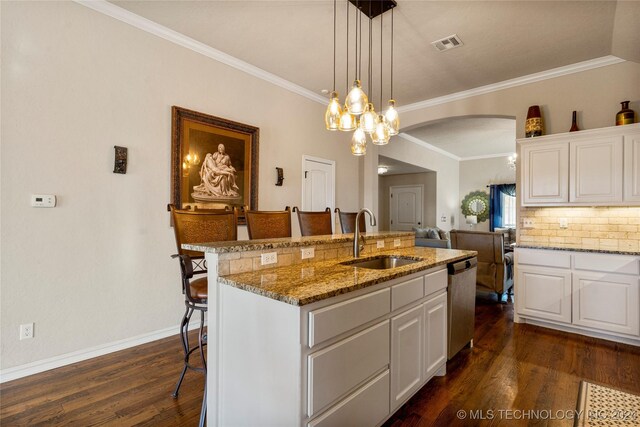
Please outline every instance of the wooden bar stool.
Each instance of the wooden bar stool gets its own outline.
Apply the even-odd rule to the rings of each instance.
[[[237,210],[223,210],[215,212],[208,210],[180,210],[170,205],[173,220],[175,236],[178,254],[171,256],[179,259],[181,272],[182,292],[185,296],[185,303],[186,309],[180,327],[180,332],[184,355],[184,365],[172,396],[177,399],[181,384],[188,369],[205,372],[205,388],[202,405],[200,424],[203,427],[206,416],[206,360],[204,349],[206,342],[206,335],[204,331],[204,319],[208,304],[208,293],[207,268],[203,253],[182,249],[182,244],[189,243],[202,243],[237,239]],[[188,332],[189,323],[194,311],[200,311],[201,318],[197,346],[190,347]],[[189,361],[191,354],[199,349],[203,368],[193,366]]]
[[[291,209],[287,206],[284,211],[251,211],[245,206],[245,214],[249,239],[261,239],[276,238],[291,237]]]
[[[293,207],[293,212],[297,212],[300,229],[302,236],[331,235],[332,233],[332,221],[330,208],[326,207],[325,211],[300,211],[297,207]]]
[[[335,211],[339,216],[342,233],[355,233],[355,223],[357,212],[343,212],[338,208],[336,208]],[[366,224],[365,220],[364,215],[361,215],[359,222],[359,230],[362,232],[366,232]]]

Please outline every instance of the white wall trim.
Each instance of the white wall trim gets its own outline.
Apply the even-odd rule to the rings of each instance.
[[[216,49],[212,47],[127,10],[105,0],[73,0],[78,4],[82,5],[169,41],[278,86],[316,102],[327,105],[328,99],[321,95]],[[612,55],[601,57],[516,78],[467,90],[398,107],[397,110],[401,113],[429,107],[488,93],[593,69],[625,62],[625,60]]]
[[[327,104],[329,99],[298,85],[214,48],[171,29],[129,11],[105,0],[73,0],[77,3],[133,26],[144,31],[186,48],[273,84],[321,104]]]
[[[156,331],[113,342],[92,347],[61,355],[33,362],[1,370],[0,371],[0,383],[10,381],[53,369],[90,359],[125,349],[133,347],[175,335],[179,334],[179,325]],[[199,329],[200,321],[189,324],[189,330]]]
[[[576,73],[625,62],[625,60],[611,55],[593,59],[524,76],[455,93],[402,106],[396,107],[399,113],[417,110],[468,98],[488,93],[537,82]]]
[[[461,158],[447,151],[435,146],[428,143],[420,139],[408,134],[404,133],[399,133],[398,136],[408,141],[416,144],[453,159],[459,161],[461,160]]]
[[[488,154],[486,155],[472,156],[460,158],[460,162],[461,161],[480,160],[485,159],[495,158],[506,157],[512,156],[515,152],[514,150],[514,152],[506,153]]]

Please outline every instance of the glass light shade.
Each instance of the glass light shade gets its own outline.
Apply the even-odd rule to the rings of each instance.
[[[366,140],[364,144],[352,143],[351,146],[351,151],[353,155],[358,156],[362,156],[366,154]]]
[[[355,115],[359,115],[363,113],[368,102],[368,97],[361,88],[361,84],[359,80],[355,80],[353,86],[346,99],[345,104],[350,113]]]
[[[395,100],[389,100],[389,104],[387,109],[384,113],[384,115],[388,125],[389,133],[391,136],[399,134],[399,126],[400,124],[399,119],[399,115],[395,107]]]
[[[325,121],[326,129],[333,131],[338,130],[342,113],[342,109],[338,99],[338,94],[335,92],[331,92],[330,100],[327,109],[325,113]]]
[[[383,115],[379,115],[376,124],[376,128],[372,136],[372,142],[376,145],[386,145],[389,141],[390,137],[389,133],[389,129],[386,120]]]
[[[353,134],[351,141],[352,145],[356,144],[365,145],[366,143],[366,136],[365,132],[361,129],[357,128]]]
[[[348,108],[344,108],[340,117],[339,128],[340,131],[351,131],[355,130],[357,126],[357,122],[355,116],[349,113]]]
[[[370,134],[375,131],[377,115],[375,112],[374,107],[372,103],[368,103],[365,108],[364,112],[360,118],[360,128],[365,132]]]

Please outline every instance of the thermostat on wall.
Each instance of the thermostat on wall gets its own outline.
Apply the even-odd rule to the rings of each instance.
[[[52,208],[56,206],[56,195],[31,195],[31,207],[37,207]]]

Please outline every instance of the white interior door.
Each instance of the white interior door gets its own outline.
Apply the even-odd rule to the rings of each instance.
[[[423,185],[414,185],[410,186],[390,186],[390,230],[404,230],[409,231],[414,227],[421,227],[423,215]]]
[[[303,172],[302,177],[303,181],[302,190],[302,203],[301,210],[306,211],[324,211],[326,207],[330,207],[332,214],[335,207],[335,161],[323,159],[307,156],[303,156]]]

